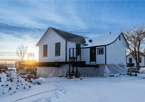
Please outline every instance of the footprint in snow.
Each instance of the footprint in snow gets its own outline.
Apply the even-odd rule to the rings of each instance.
[[[51,102],[51,98],[53,97],[49,96],[48,98],[45,98],[46,102]]]
[[[65,90],[64,89],[63,94],[66,94],[68,92]]]
[[[59,95],[56,90],[54,93],[54,95],[58,100],[59,97]]]

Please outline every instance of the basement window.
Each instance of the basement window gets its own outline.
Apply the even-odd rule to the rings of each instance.
[[[98,52],[97,50],[98,54],[99,55],[104,54],[104,49],[102,48],[98,48]]]
[[[55,56],[60,56],[60,41],[59,43],[55,43]]]
[[[47,57],[47,45],[43,45],[43,57]]]

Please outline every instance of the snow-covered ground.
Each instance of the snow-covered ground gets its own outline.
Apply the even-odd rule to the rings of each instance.
[[[13,71],[8,71],[5,73],[0,73],[0,98],[6,96],[12,95],[18,92],[20,92],[24,90],[29,90],[31,88],[31,84],[30,83],[25,81],[24,79],[19,76]]]
[[[80,80],[80,78],[71,79],[61,78],[45,78],[45,82],[40,85],[32,85],[32,88],[28,90],[23,90],[19,91],[12,95],[0,96],[0,102],[145,102],[144,93],[145,95],[145,79],[143,79],[145,76],[145,74],[140,74],[137,76],[138,77],[125,75],[117,77],[102,77],[86,78],[82,78],[82,80]]]

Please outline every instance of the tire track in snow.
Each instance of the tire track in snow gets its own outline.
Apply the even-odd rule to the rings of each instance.
[[[63,91],[59,92],[56,90],[56,91],[53,91],[54,93],[51,93],[50,97],[49,95],[44,95],[43,98],[37,99],[38,100],[32,101],[32,102],[51,102],[52,101],[55,102],[56,99],[58,100],[63,95],[67,93],[66,87],[68,86],[66,84],[58,82],[58,84],[54,85],[56,87],[56,89],[61,89]],[[49,96],[49,97],[48,96]]]
[[[29,98],[37,95],[49,92],[56,91],[56,90],[63,91],[60,89],[52,89],[54,90],[46,91],[35,94],[22,98],[18,99],[12,102],[15,102]]]

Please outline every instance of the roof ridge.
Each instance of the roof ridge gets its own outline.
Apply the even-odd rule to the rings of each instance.
[[[117,34],[115,35],[120,35],[122,33],[118,32],[115,32],[117,33],[107,34],[101,35],[90,38],[90,39],[100,37],[105,36],[113,35]]]
[[[49,27],[55,30],[59,30],[59,31],[67,33],[81,37],[85,37],[80,35],[75,34],[65,31],[52,27]]]

